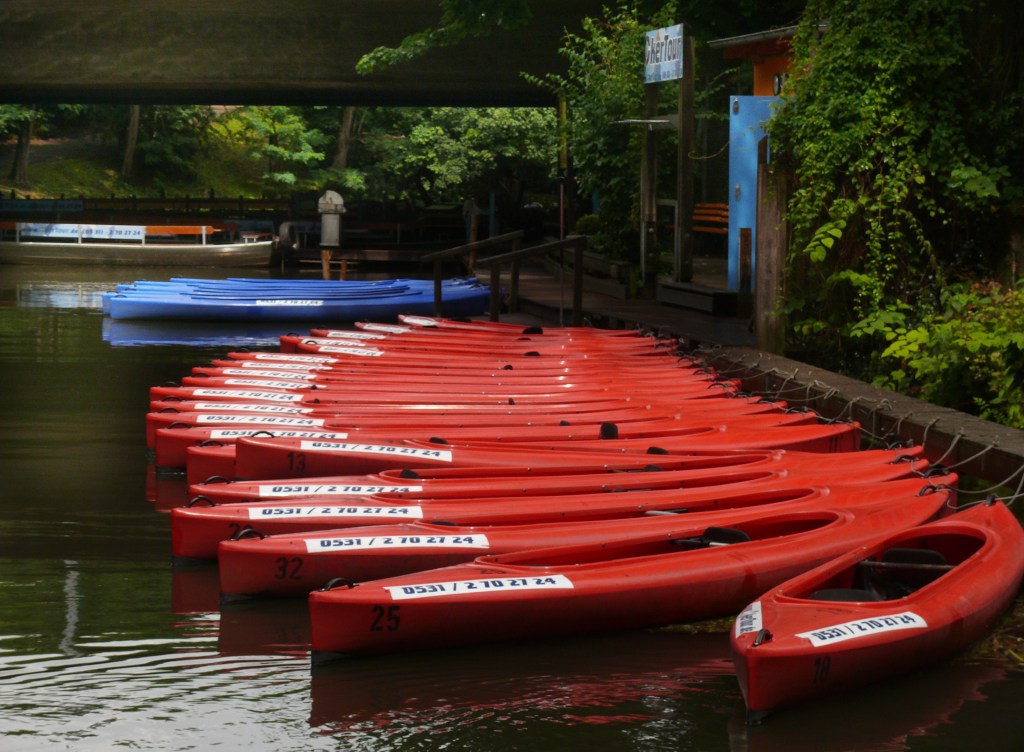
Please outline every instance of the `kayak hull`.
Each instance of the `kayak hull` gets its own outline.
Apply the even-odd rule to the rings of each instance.
[[[768,503],[760,506],[676,515],[638,516],[576,522],[555,522],[520,525],[440,525],[416,522],[259,537],[255,532],[219,543],[217,554],[221,589],[224,594],[255,596],[303,596],[337,578],[358,582],[448,566],[488,554],[502,554],[543,547],[604,543],[661,534],[671,537],[681,528],[691,525],[695,513],[705,525],[727,526],[743,521],[779,514],[777,505]],[[921,524],[937,515],[952,495],[948,491],[919,498],[912,496],[912,484],[872,493],[809,493],[782,503],[787,510],[802,508],[843,509],[900,505],[899,524]]]
[[[875,536],[893,522],[851,510],[806,510],[734,522],[733,527],[712,529],[695,520],[669,536],[662,533],[644,538],[593,545],[561,546],[480,557],[469,563],[358,583],[335,583],[332,587],[309,593],[312,657],[315,663],[340,655],[390,652],[500,641],[531,639],[666,625],[733,614],[748,594],[758,594],[812,565]],[[708,545],[721,531],[746,537],[746,542],[724,545]],[[876,508],[881,515],[901,514],[899,507]]]
[[[823,696],[853,689],[950,657],[983,636],[1016,596],[1024,570],[1024,532],[1013,514],[1000,502],[972,507],[933,523],[887,536],[862,549],[848,552],[767,592],[744,608],[733,629],[732,646],[737,675],[751,722],[761,721],[769,713]]]

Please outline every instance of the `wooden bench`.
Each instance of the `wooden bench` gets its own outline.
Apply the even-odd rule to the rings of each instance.
[[[728,234],[729,212],[728,204],[722,203],[700,203],[695,205],[692,217],[693,221],[693,232],[706,234],[723,235]]]

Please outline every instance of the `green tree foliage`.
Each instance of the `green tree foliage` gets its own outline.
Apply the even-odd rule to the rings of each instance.
[[[364,56],[357,64],[357,71],[365,75],[404,62],[413,60],[432,48],[457,45],[468,38],[485,36],[495,31],[517,28],[528,22],[532,17],[528,0],[439,0],[441,16],[437,25],[405,37],[397,47],[379,47]]]
[[[1022,174],[1010,168],[1020,163],[1023,142],[1019,130],[1007,127],[1022,116],[1018,58],[1015,77],[994,100],[986,77],[1008,78],[1002,70],[1012,52],[1004,45],[990,43],[1001,22],[996,13],[981,24],[976,19],[986,11],[1020,14],[999,4],[966,0],[810,0],[794,41],[795,61],[780,110],[769,124],[773,151],[795,178],[788,215],[793,235],[788,274],[788,312],[796,346],[839,357],[828,365],[869,377],[885,369],[878,359],[887,337],[900,328],[910,331],[942,310],[939,289],[957,280],[993,271],[1003,251],[1007,210],[1020,196]]]
[[[383,108],[369,111],[351,156],[351,164],[366,173],[367,195],[422,204],[463,201],[468,198],[484,199],[492,189],[499,191],[510,211],[520,200],[525,186],[545,186],[550,184],[555,163],[556,130],[553,110],[525,108],[516,109],[498,108],[471,109],[461,108]]]
[[[637,259],[639,252],[638,229],[639,218],[640,130],[622,122],[643,117],[644,89],[642,55],[646,30],[671,23],[672,7],[666,8],[654,18],[643,18],[634,3],[622,3],[616,8],[607,10],[603,19],[584,18],[581,34],[567,34],[561,53],[568,63],[565,75],[551,74],[543,79],[531,79],[566,100],[568,116],[565,126],[568,149],[572,157],[577,185],[582,194],[594,198],[599,217],[593,242],[595,248],[609,255]]]
[[[141,108],[136,160],[142,165],[146,172],[158,185],[171,181],[190,180],[196,176],[196,165],[204,153],[207,142],[208,129],[215,115],[211,107],[203,106],[150,105]],[[116,137],[121,143],[127,122],[128,108],[124,108],[123,117],[118,118]]]
[[[323,148],[329,140],[319,129],[309,127],[305,118],[294,108],[283,106],[250,106],[231,111],[226,118],[225,126],[235,139],[246,145],[251,159],[260,167],[264,181],[271,193],[285,193],[298,188],[310,187],[301,177],[309,168],[318,164],[324,159]]]
[[[881,353],[881,361],[890,369],[876,377],[876,383],[915,395],[931,402],[956,408],[1009,426],[1024,428],[1024,335],[1020,323],[1024,318],[1024,288],[1008,289],[994,282],[953,284],[940,290],[940,306],[923,316],[917,324],[909,327],[898,321],[884,328],[883,334],[889,345]]]

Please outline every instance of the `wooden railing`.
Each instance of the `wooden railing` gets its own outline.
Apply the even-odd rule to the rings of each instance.
[[[485,268],[490,266],[490,320],[499,321],[501,303],[500,296],[502,267],[507,263],[510,271],[508,304],[510,312],[518,311],[519,276],[522,260],[531,256],[569,250],[573,251],[572,316],[571,321],[573,326],[581,326],[583,322],[582,295],[583,291],[583,256],[587,243],[587,237],[582,235],[568,237],[562,240],[541,244],[478,260],[477,265]]]
[[[510,247],[514,250],[518,248],[525,233],[520,230],[443,250],[426,254],[420,257],[420,263],[432,262],[433,266],[434,298],[434,315],[441,315],[443,268],[443,262],[447,260],[462,256],[467,257],[466,266],[470,273],[474,273],[477,262],[476,256],[479,251],[487,249]],[[492,298],[494,293],[492,288]]]
[[[434,300],[434,314],[440,316],[442,312],[442,262],[458,256],[468,256],[467,268],[474,273],[477,267],[490,269],[490,320],[499,321],[501,304],[501,274],[504,266],[508,265],[510,271],[508,302],[510,312],[517,312],[521,261],[532,256],[570,250],[573,254],[572,325],[582,326],[583,256],[587,243],[587,237],[583,235],[573,236],[560,240],[519,249],[523,236],[522,230],[506,234],[428,254],[421,257],[421,262],[433,262]],[[511,251],[484,258],[477,258],[478,251],[511,246]]]

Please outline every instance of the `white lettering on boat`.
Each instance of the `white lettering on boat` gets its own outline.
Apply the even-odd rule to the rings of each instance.
[[[313,408],[304,408],[293,406],[285,406],[256,403],[231,402],[223,403],[197,402],[190,405],[197,412],[203,410],[272,413],[290,413],[307,414],[313,412]]]
[[[448,450],[438,450],[396,445],[379,445],[344,443],[335,443],[320,441],[301,441],[299,450],[315,450],[350,453],[390,455],[409,457],[421,457],[446,462],[452,462],[452,452]]]
[[[857,620],[829,626],[797,634],[796,636],[809,640],[814,647],[820,647],[848,640],[886,632],[910,629],[923,629],[928,627],[926,620],[914,612],[906,611],[905,612]]]
[[[326,302],[322,299],[257,299],[255,304],[265,306],[323,306]]]
[[[511,577],[447,581],[408,585],[386,586],[393,600],[399,600],[460,595],[468,593],[473,594],[545,589],[573,589],[574,585],[569,578],[563,575]]]
[[[278,484],[274,485],[258,485],[257,490],[258,498],[269,498],[293,496],[365,496],[378,493],[415,493],[423,491],[423,486],[407,486],[323,484]]]
[[[437,326],[437,320],[426,317],[408,316],[403,317],[403,321],[418,326],[432,327]]]
[[[405,327],[396,325],[381,324],[370,322],[361,325],[363,330],[376,331],[397,334],[407,333],[407,332],[411,331],[411,327]]]
[[[241,400],[250,399],[283,402],[302,402],[303,396],[299,394],[223,389],[212,389],[199,387],[193,390],[193,396],[202,397],[233,397]]]
[[[367,331],[333,330],[329,330],[325,332],[325,336],[329,338],[341,338],[359,340],[379,340],[386,339],[386,335]]]
[[[224,414],[201,414],[195,417],[194,422],[198,424],[217,424],[232,423],[264,425],[309,427],[322,426],[327,421],[323,419],[266,415]]]
[[[348,437],[347,432],[328,432],[314,431],[276,430],[271,433],[274,438],[296,438],[319,437],[326,439],[335,439],[342,440]],[[263,433],[267,433],[267,429],[259,428],[252,429],[215,429],[210,431],[209,438],[218,440],[251,436]]]
[[[342,347],[331,345],[321,345],[320,352],[326,352],[339,353],[353,355],[375,357],[383,355],[385,351],[370,347]]]
[[[330,366],[311,363],[283,361],[271,361],[269,364],[260,360],[248,360],[237,362],[243,371],[256,372],[255,369],[265,369],[269,366],[280,371],[285,370],[289,372],[295,371],[302,372],[310,372],[329,371],[333,369]]]
[[[307,552],[312,553],[323,551],[416,548],[478,549],[485,550],[489,549],[489,542],[486,536],[481,534],[471,535],[424,535],[356,536],[337,536],[318,538],[307,538],[305,541]]]
[[[738,637],[744,634],[761,631],[763,624],[761,602],[755,601],[744,608],[735,621],[735,636]]]
[[[258,370],[251,368],[226,368],[221,371],[222,376],[261,377],[274,379],[311,380],[316,378],[315,374],[307,372],[297,372],[289,369],[306,368],[300,364],[282,364],[282,370],[264,370]]]
[[[223,383],[228,386],[238,386],[257,387],[277,389],[308,389],[312,386],[310,383],[302,381],[282,381],[248,378],[249,379],[237,378],[226,378]]]
[[[320,357],[313,355],[304,355],[285,353],[254,353],[253,358],[257,360],[264,360],[287,361],[301,363],[311,363],[316,364],[331,363],[334,359],[327,357]]]
[[[303,505],[301,506],[282,506],[252,507],[248,509],[250,519],[268,520],[267,519],[324,517],[353,518],[351,517],[423,519],[423,509],[418,506],[346,506],[324,505]]]
[[[341,344],[352,347],[369,347],[368,344],[355,338],[349,338],[348,341],[333,337],[305,337],[300,340],[300,344],[315,345],[334,345]]]

